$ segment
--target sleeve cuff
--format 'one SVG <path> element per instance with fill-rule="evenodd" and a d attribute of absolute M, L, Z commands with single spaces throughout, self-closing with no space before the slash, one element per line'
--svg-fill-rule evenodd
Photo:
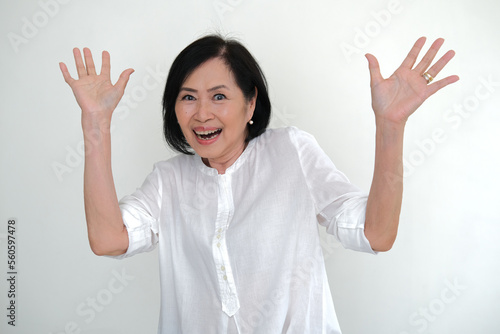
<path fill-rule="evenodd" d="M 127 229 L 129 241 L 129 245 L 127 251 L 123 254 L 116 256 L 108 256 L 115 259 L 121 259 L 129 257 L 139 253 L 152 251 L 155 248 L 158 241 L 158 221 L 138 208 L 125 203 L 120 203 L 120 209 L 122 213 L 123 221 Z"/>
<path fill-rule="evenodd" d="M 361 197 L 352 199 L 346 203 L 343 211 L 328 222 L 325 216 L 320 214 L 321 217 L 320 222 L 322 225 L 326 226 L 327 232 L 335 236 L 340 242 L 344 248 L 356 251 L 368 253 L 376 255 L 378 252 L 373 250 L 368 239 L 366 237 L 364 232 L 366 208 L 366 200 L 365 195 Z"/>

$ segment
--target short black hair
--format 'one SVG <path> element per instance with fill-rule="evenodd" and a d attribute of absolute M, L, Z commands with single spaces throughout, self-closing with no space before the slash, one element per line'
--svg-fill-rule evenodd
<path fill-rule="evenodd" d="M 226 39 L 219 35 L 207 35 L 195 41 L 182 50 L 173 62 L 168 75 L 163 98 L 163 129 L 165 138 L 169 146 L 175 150 L 184 154 L 193 154 L 186 140 L 178 123 L 175 111 L 175 106 L 180 88 L 190 74 L 202 64 L 211 59 L 216 58 L 222 58 L 234 76 L 236 82 L 248 102 L 257 94 L 255 109 L 252 119 L 253 125 L 247 125 L 247 142 L 263 133 L 269 124 L 271 113 L 271 103 L 268 95 L 266 79 L 258 63 L 246 48 L 239 42 L 233 39 Z"/>

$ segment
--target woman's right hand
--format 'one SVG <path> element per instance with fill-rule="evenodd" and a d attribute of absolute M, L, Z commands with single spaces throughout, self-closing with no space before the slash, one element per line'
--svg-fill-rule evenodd
<path fill-rule="evenodd" d="M 61 62 L 59 65 L 65 80 L 71 88 L 82 111 L 82 126 L 89 122 L 94 125 L 104 125 L 109 127 L 112 114 L 121 99 L 130 76 L 135 71 L 132 69 L 128 69 L 122 72 L 117 82 L 113 85 L 110 78 L 110 56 L 107 51 L 103 51 L 101 73 L 97 75 L 91 52 L 87 47 L 83 49 L 85 64 L 84 64 L 79 48 L 74 48 L 73 52 L 79 79 L 73 79 L 70 74 L 65 64 Z"/>
<path fill-rule="evenodd" d="M 73 51 L 79 79 L 73 79 L 64 63 L 60 63 L 60 67 L 65 80 L 71 88 L 82 111 L 82 126 L 85 142 L 84 193 L 85 211 L 90 245 L 94 253 L 100 255 L 116 255 L 125 253 L 128 248 L 128 232 L 124 225 L 119 206 L 113 179 L 111 164 L 111 145 L 110 126 L 112 113 L 122 97 L 132 69 L 124 70 L 114 86 L 110 81 L 110 57 L 108 52 L 103 51 L 101 73 L 97 75 L 90 50 L 87 48 L 83 49 L 85 65 L 79 49 L 75 48 Z"/>

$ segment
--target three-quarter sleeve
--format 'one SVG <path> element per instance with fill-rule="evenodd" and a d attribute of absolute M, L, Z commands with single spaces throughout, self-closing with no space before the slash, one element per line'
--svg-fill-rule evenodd
<path fill-rule="evenodd" d="M 289 133 L 291 139 L 297 150 L 302 170 L 316 209 L 317 221 L 326 228 L 327 232 L 335 236 L 345 248 L 375 254 L 370 245 L 364 233 L 367 194 L 349 182 L 346 176 L 336 168 L 332 161 L 320 147 L 312 135 L 295 128 L 291 127 Z"/>
<path fill-rule="evenodd" d="M 162 189 L 161 176 L 159 171 L 155 164 L 154 169 L 147 177 L 140 188 L 130 195 L 125 196 L 119 201 L 119 205 L 122 215 L 123 221 L 127 229 L 129 241 L 129 246 L 126 253 L 112 258 L 121 259 L 143 252 L 148 252 L 154 249 L 158 243 L 159 223 L 159 218 L 161 207 L 161 200 Z"/>

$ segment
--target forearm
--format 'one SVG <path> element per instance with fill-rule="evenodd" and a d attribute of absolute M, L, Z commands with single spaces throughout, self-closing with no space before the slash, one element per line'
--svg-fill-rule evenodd
<path fill-rule="evenodd" d="M 118 255 L 124 253 L 128 247 L 128 236 L 127 231 L 124 225 L 119 207 L 113 179 L 111 164 L 111 139 L 109 127 L 96 124 L 91 124 L 92 121 L 82 120 L 85 143 L 84 191 L 84 199 L 89 241 L 93 252 L 98 255 Z"/>
<path fill-rule="evenodd" d="M 396 238 L 398 227 L 402 200 L 403 186 L 403 168 L 402 157 L 404 130 L 404 124 L 397 124 L 387 121 L 381 120 L 377 120 L 376 137 L 376 145 L 374 174 L 367 204 L 365 226 L 365 234 L 373 249 L 379 251 L 386 251 L 391 248 Z"/>

